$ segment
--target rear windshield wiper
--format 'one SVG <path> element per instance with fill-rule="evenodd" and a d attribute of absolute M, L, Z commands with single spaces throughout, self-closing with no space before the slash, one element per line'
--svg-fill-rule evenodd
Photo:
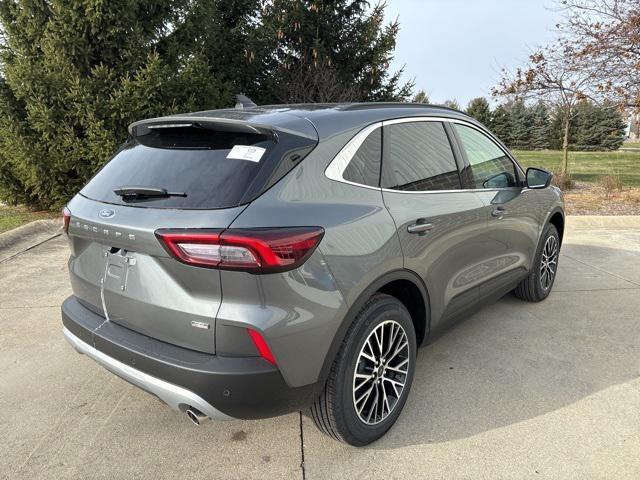
<path fill-rule="evenodd" d="M 120 196 L 124 199 L 139 199 L 159 197 L 185 197 L 188 195 L 184 192 L 169 192 L 164 188 L 158 187 L 136 186 L 122 186 L 113 190 L 116 195 Z"/>

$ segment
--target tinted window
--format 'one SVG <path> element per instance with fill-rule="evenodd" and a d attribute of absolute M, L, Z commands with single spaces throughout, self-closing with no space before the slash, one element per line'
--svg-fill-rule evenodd
<path fill-rule="evenodd" d="M 368 136 L 356 152 L 343 174 L 343 178 L 348 181 L 360 184 L 379 187 L 380 166 L 382 151 L 382 129 L 378 128 Z"/>
<path fill-rule="evenodd" d="M 254 133 L 221 132 L 192 127 L 188 128 L 174 128 L 148 132 L 127 142 L 81 191 L 82 195 L 103 202 L 160 208 L 178 208 L 207 209 L 231 207 L 251 201 L 276 182 L 312 150 L 316 141 L 280 132 L 276 143 L 272 136 Z M 112 191 L 121 186 L 142 186 L 163 188 L 171 192 L 184 192 L 186 197 L 175 196 L 132 200 L 125 200 Z M 244 152 L 250 159 L 237 159 Z M 247 154 L 248 149 L 243 147 L 258 147 Z M 231 153 L 233 146 L 241 147 Z"/>
<path fill-rule="evenodd" d="M 384 127 L 384 150 L 382 170 L 382 187 L 396 190 L 419 191 L 459 189 L 460 185 L 458 171 L 448 138 L 441 122 L 411 122 L 391 125 Z"/>
<path fill-rule="evenodd" d="M 461 141 L 463 149 L 470 165 L 471 181 L 475 188 L 501 188 L 517 186 L 517 176 L 514 163 L 495 142 L 482 133 L 475 129 L 464 125 L 454 124 Z"/>

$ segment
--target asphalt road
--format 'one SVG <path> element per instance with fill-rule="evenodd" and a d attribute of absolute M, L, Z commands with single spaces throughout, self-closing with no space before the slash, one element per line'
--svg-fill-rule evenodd
<path fill-rule="evenodd" d="M 417 373 L 407 405 L 396 426 L 381 440 L 363 450 L 341 445 L 318 433 L 310 419 L 298 413 L 262 421 L 209 422 L 198 428 L 145 393 L 133 387 L 73 351 L 62 338 L 59 305 L 70 292 L 66 271 L 67 241 L 60 236 L 0 263 L 0 478 L 213 479 L 450 478 L 640 478 L 640 229 L 625 228 L 625 220 L 618 219 L 615 224 L 587 222 L 567 233 L 555 289 L 545 303 L 526 304 L 509 295 L 471 317 L 419 352 Z"/>

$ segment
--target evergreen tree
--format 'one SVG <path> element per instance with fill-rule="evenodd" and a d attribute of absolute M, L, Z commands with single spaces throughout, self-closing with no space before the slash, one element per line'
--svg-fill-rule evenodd
<path fill-rule="evenodd" d="M 614 150 L 620 147 L 624 138 L 625 124 L 618 109 L 612 104 L 596 105 L 587 101 L 582 101 L 577 106 L 576 111 L 575 130 L 571 140 L 574 149 L 591 151 L 602 150 Z"/>
<path fill-rule="evenodd" d="M 532 119 L 530 114 L 523 101 L 516 101 L 511 106 L 509 110 L 509 114 L 511 126 L 510 146 L 519 149 L 528 149 L 530 146 Z"/>
<path fill-rule="evenodd" d="M 470 101 L 466 111 L 466 113 L 474 118 L 484 125 L 488 127 L 491 123 L 491 110 L 488 101 L 483 97 L 479 97 Z"/>
<path fill-rule="evenodd" d="M 530 148 L 536 150 L 548 149 L 550 147 L 551 135 L 551 122 L 549 113 L 547 108 L 543 102 L 539 102 L 529 109 L 531 121 Z"/>
<path fill-rule="evenodd" d="M 245 93 L 258 103 L 293 101 L 399 100 L 410 98 L 412 84 L 400 84 L 400 72 L 388 71 L 399 23 L 384 24 L 384 3 L 370 9 L 366 0 L 153 0 L 96 2 L 89 0 L 16 1 L 0 0 L 0 21 L 3 35 L 0 44 L 0 200 L 40 207 L 58 207 L 66 202 L 109 157 L 127 136 L 126 125 L 141 118 L 233 105 L 233 93 Z"/>
<path fill-rule="evenodd" d="M 278 38 L 263 27 L 260 16 L 263 0 L 192 0 L 182 14 L 180 25 L 173 33 L 173 44 L 179 47 L 177 54 L 184 50 L 183 46 L 188 45 L 205 55 L 215 77 L 231 85 L 233 93 L 244 93 L 257 103 L 272 102 L 274 97 L 268 90 L 269 81 L 273 64 L 274 53 L 278 46 Z"/>
<path fill-rule="evenodd" d="M 0 4 L 0 20 L 3 26 L 4 41 L 0 55 L 2 78 L 0 86 L 0 195 L 5 201 L 27 203 L 41 207 L 58 207 L 65 203 L 109 157 L 126 136 L 126 125 L 137 119 L 184 111 L 219 107 L 231 103 L 230 86 L 215 77 L 205 53 L 192 42 L 176 41 L 192 3 L 187 0 L 152 0 L 95 2 L 91 0 L 18 2 L 3 0 Z"/>
<path fill-rule="evenodd" d="M 619 108 L 613 105 L 606 104 L 602 107 L 603 113 L 601 136 L 601 140 L 600 144 L 602 149 L 611 151 L 619 149 L 622 145 L 624 141 L 626 129 L 626 123 Z"/>
<path fill-rule="evenodd" d="M 622 145 L 626 126 L 621 114 L 615 105 L 605 103 L 599 106 L 584 99 L 576 105 L 574 118 L 569 133 L 569 145 L 571 150 L 597 151 L 616 150 Z M 561 147 L 561 140 L 563 132 L 562 117 L 554 111 L 550 128 L 551 134 L 551 148 L 557 149 Z"/>
<path fill-rule="evenodd" d="M 509 111 L 507 109 L 504 105 L 498 105 L 493 111 L 491 116 L 490 127 L 491 131 L 503 142 L 508 146 L 512 146 L 512 136 L 511 132 L 512 128 Z"/>
<path fill-rule="evenodd" d="M 442 106 L 456 110 L 460 110 L 460 106 L 456 99 L 451 99 L 453 100 L 447 100 L 442 103 Z"/>
<path fill-rule="evenodd" d="M 564 128 L 563 113 L 559 109 L 555 108 L 551 112 L 550 135 L 550 149 L 557 150 L 561 150 L 563 142 Z M 575 132 L 575 124 L 570 129 L 570 140 Z"/>
<path fill-rule="evenodd" d="M 401 71 L 390 73 L 389 68 L 399 26 L 397 21 L 384 25 L 384 3 L 378 3 L 369 12 L 369 2 L 365 0 L 273 0 L 266 4 L 262 17 L 264 36 L 278 39 L 267 91 L 273 92 L 273 101 L 287 102 L 332 101 L 374 101 L 405 100 L 410 97 L 412 84 L 400 84 Z"/>
<path fill-rule="evenodd" d="M 413 97 L 410 102 L 417 103 L 422 103 L 426 104 L 430 103 L 428 95 L 424 90 L 419 90 Z"/>

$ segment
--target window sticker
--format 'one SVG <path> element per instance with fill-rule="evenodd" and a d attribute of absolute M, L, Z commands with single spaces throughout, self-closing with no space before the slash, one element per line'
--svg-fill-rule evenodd
<path fill-rule="evenodd" d="M 251 161 L 256 163 L 260 161 L 266 149 L 261 147 L 238 145 L 235 145 L 228 154 L 226 158 L 229 159 L 235 159 Z"/>

